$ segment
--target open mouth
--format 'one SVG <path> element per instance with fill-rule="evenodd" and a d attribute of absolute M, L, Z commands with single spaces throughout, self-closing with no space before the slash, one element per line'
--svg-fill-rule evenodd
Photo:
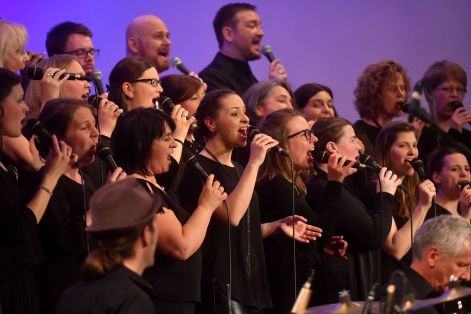
<path fill-rule="evenodd" d="M 238 131 L 238 132 L 243 139 L 246 140 L 247 138 L 247 127 L 242 127 L 244 128 L 240 128 Z"/>

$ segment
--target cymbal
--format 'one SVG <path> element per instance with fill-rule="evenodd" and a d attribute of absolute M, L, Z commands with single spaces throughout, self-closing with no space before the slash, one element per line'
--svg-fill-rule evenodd
<path fill-rule="evenodd" d="M 350 302 L 342 302 L 340 303 L 323 305 L 312 307 L 306 310 L 305 314 L 361 314 L 365 303 L 364 301 L 353 302 L 349 301 Z M 371 302 L 371 312 L 380 314 L 380 302 Z"/>
<path fill-rule="evenodd" d="M 431 307 L 438 304 L 459 299 L 471 295 L 471 288 L 460 286 L 445 291 L 438 297 L 422 300 L 416 300 L 410 307 L 406 306 L 403 310 L 409 311 L 413 311 L 424 308 Z"/>

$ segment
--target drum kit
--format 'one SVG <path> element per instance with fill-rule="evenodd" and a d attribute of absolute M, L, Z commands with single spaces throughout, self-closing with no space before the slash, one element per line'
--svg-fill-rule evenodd
<path fill-rule="evenodd" d="M 351 301 L 349 293 L 344 291 L 339 294 L 339 303 L 323 305 L 312 307 L 306 310 L 305 314 L 361 314 L 365 313 L 378 314 L 384 313 L 384 302 L 366 302 L 360 301 L 361 302 Z M 412 313 L 418 310 L 423 310 L 427 308 L 431 308 L 436 305 L 460 299 L 471 295 L 471 288 L 459 286 L 458 287 L 454 287 L 442 293 L 440 296 L 433 298 L 421 300 L 406 301 L 402 308 L 395 308 L 395 313 Z M 463 314 L 465 310 L 471 310 L 471 309 L 463 309 Z M 364 303 L 368 303 L 367 307 Z M 365 311 L 366 308 L 369 310 Z"/>

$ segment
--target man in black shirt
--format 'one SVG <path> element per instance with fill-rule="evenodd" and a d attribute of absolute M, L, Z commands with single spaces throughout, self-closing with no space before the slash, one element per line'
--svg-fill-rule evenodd
<path fill-rule="evenodd" d="M 90 253 L 82 268 L 83 272 L 83 280 L 74 285 L 64 292 L 59 302 L 56 313 L 89 314 L 129 314 L 133 313 L 154 314 L 155 310 L 149 296 L 152 292 L 152 287 L 141 278 L 144 269 L 154 264 L 154 256 L 157 243 L 156 214 L 162 207 L 162 201 L 157 194 L 153 197 L 133 178 L 126 179 L 107 185 L 97 191 L 91 199 L 87 226 L 87 230 L 92 236 L 95 241 L 97 249 Z"/>
<path fill-rule="evenodd" d="M 232 3 L 221 7 L 217 13 L 213 21 L 213 25 L 219 45 L 219 51 L 211 63 L 198 74 L 208 86 L 208 92 L 217 89 L 230 89 L 242 96 L 249 87 L 257 81 L 250 68 L 248 62 L 254 60 L 260 59 L 261 55 L 260 43 L 264 33 L 261 27 L 261 22 L 260 18 L 256 12 L 256 6 L 245 3 Z M 269 79 L 287 81 L 287 75 L 283 66 L 277 58 L 270 64 L 269 73 Z"/>
<path fill-rule="evenodd" d="M 418 300 L 433 297 L 449 289 L 450 276 L 454 276 L 460 280 L 470 281 L 471 253 L 471 226 L 469 222 L 460 217 L 449 215 L 444 216 L 439 216 L 426 221 L 418 230 L 415 236 L 412 250 L 413 260 L 409 270 L 404 271 L 409 284 L 409 291 L 413 293 Z M 451 302 L 447 305 L 447 311 L 451 309 L 448 306 L 456 307 L 456 303 Z M 436 306 L 437 310 L 442 311 L 443 305 Z M 431 313 L 434 311 L 429 308 L 430 312 L 423 309 L 424 313 Z"/>

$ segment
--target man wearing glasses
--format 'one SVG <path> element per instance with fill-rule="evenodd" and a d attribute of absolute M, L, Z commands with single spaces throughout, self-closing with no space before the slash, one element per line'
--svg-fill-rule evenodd
<path fill-rule="evenodd" d="M 57 54 L 68 54 L 75 55 L 87 75 L 91 74 L 95 69 L 95 58 L 99 56 L 100 49 L 95 49 L 92 40 L 92 31 L 84 25 L 68 21 L 59 24 L 55 26 L 47 33 L 46 46 L 49 58 L 50 57 Z"/>
<path fill-rule="evenodd" d="M 422 79 L 425 97 L 429 105 L 430 112 L 441 132 L 448 134 L 454 140 L 468 147 L 471 147 L 471 131 L 463 128 L 471 122 L 471 112 L 464 107 L 463 103 L 467 90 L 467 74 L 461 66 L 449 60 L 442 60 L 434 63 L 427 69 Z M 439 137 L 429 127 L 424 127 L 419 142 L 419 151 L 422 157 L 425 157 L 428 153 L 441 147 L 453 145 L 453 143 L 448 143 Z"/>

